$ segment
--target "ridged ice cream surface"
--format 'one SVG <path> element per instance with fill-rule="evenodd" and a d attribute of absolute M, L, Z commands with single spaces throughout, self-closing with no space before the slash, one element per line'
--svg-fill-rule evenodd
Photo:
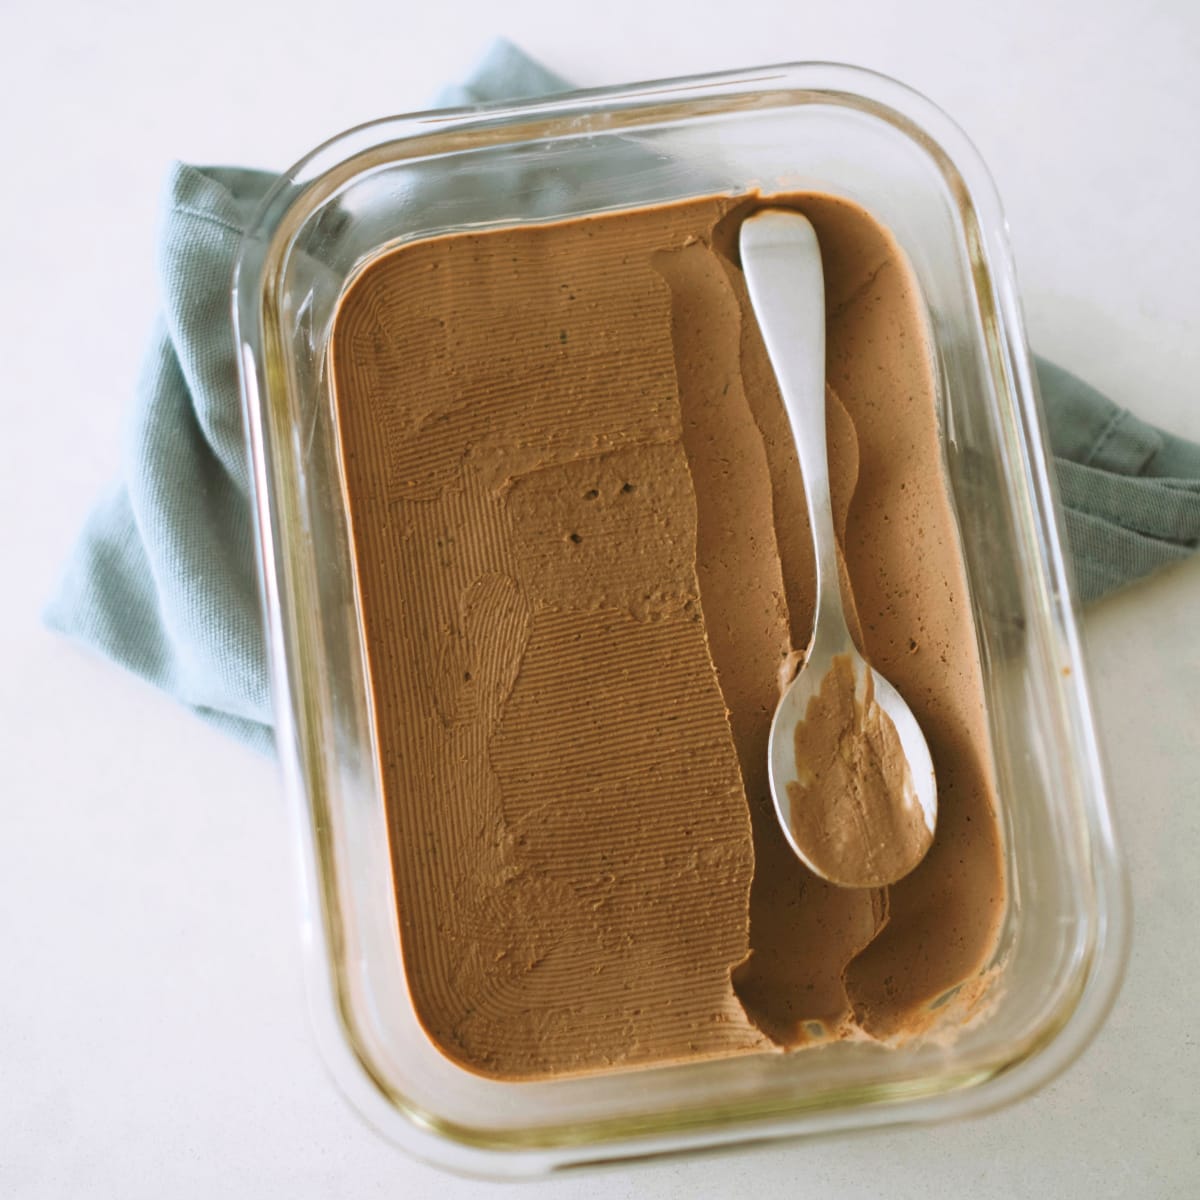
<path fill-rule="evenodd" d="M 888 889 L 841 889 L 808 873 L 782 837 L 767 786 L 767 738 L 785 658 L 807 643 L 813 617 L 813 565 L 802 486 L 789 428 L 736 262 L 737 224 L 762 198 L 714 197 L 554 223 L 449 235 L 402 245 L 370 263 L 344 294 L 336 317 L 331 357 L 335 407 L 407 981 L 419 1020 L 438 1049 L 471 1071 L 523 1080 L 806 1046 L 854 1037 L 903 1042 L 936 1024 L 947 992 L 965 1004 L 983 989 L 1006 899 L 980 670 L 960 549 L 942 467 L 933 377 L 919 297 L 905 260 L 887 231 L 857 206 L 825 195 L 770 197 L 803 210 L 816 228 L 826 269 L 830 472 L 852 630 L 866 656 L 905 696 L 927 736 L 938 780 L 939 820 L 933 847 L 914 873 Z"/>

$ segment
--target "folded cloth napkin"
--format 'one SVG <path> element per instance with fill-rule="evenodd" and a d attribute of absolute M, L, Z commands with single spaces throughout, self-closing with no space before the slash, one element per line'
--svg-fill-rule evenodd
<path fill-rule="evenodd" d="M 271 715 L 252 538 L 248 471 L 229 298 L 232 270 L 242 234 L 276 176 L 235 168 L 198 168 L 176 163 L 165 182 L 157 261 L 164 310 L 138 382 L 124 446 L 122 479 L 103 497 L 89 517 L 44 617 L 49 625 L 142 676 L 205 718 L 263 750 L 272 748 Z M 1200 540 L 1200 448 L 1145 424 L 1060 368 L 1039 360 L 1037 366 L 1081 598 L 1089 602 L 1193 551 Z M 564 91 L 569 85 L 506 42 L 498 42 L 465 84 L 444 90 L 439 105 L 463 105 Z"/>

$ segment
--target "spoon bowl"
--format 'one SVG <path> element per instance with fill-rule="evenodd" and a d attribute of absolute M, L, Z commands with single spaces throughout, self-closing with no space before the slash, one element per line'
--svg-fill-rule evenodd
<path fill-rule="evenodd" d="M 795 210 L 768 208 L 747 217 L 740 229 L 740 253 L 749 295 L 790 421 L 802 473 L 816 561 L 815 624 L 802 668 L 784 691 L 771 726 L 768 754 L 772 798 L 783 832 L 799 857 L 817 874 L 842 886 L 877 887 L 897 881 L 919 864 L 933 840 L 937 814 L 936 781 L 928 746 L 915 716 L 895 688 L 862 658 L 849 632 L 841 599 L 830 493 L 825 410 L 825 298 L 820 248 L 811 223 Z"/>
<path fill-rule="evenodd" d="M 797 855 L 815 873 L 841 886 L 877 887 L 896 882 L 919 864 L 931 844 L 936 822 L 936 780 L 928 746 L 914 714 L 890 682 L 866 663 L 848 639 L 843 653 L 810 658 L 780 698 L 770 732 L 768 769 L 773 802 L 784 834 Z M 854 719 L 870 729 L 872 706 L 892 725 L 901 757 L 885 804 L 872 803 L 869 797 L 857 797 L 852 786 L 822 802 L 811 794 L 814 771 L 806 761 L 796 732 L 807 724 L 812 705 L 821 706 L 822 688 L 839 658 L 841 676 L 853 682 L 841 692 L 844 707 L 854 706 Z"/>

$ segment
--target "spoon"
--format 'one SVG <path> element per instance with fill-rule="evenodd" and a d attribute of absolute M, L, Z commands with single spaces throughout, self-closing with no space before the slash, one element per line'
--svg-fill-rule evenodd
<path fill-rule="evenodd" d="M 860 656 L 847 627 L 840 590 L 827 457 L 825 401 L 825 295 L 820 248 L 811 223 L 797 211 L 768 208 L 746 219 L 740 229 L 740 253 L 749 295 L 790 422 L 801 469 L 816 559 L 815 620 L 803 667 L 782 694 L 771 726 L 768 751 L 771 792 L 782 829 L 796 854 L 813 872 L 841 886 L 878 887 L 897 881 L 918 865 L 932 842 L 936 819 L 936 783 L 929 750 L 916 718 L 895 688 Z"/>

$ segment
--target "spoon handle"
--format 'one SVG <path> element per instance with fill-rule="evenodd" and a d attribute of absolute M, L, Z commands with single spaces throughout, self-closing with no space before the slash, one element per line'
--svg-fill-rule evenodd
<path fill-rule="evenodd" d="M 750 298 L 788 415 L 800 465 L 810 521 L 816 567 L 816 606 L 809 658 L 816 656 L 819 641 L 823 652 L 836 653 L 850 641 L 841 602 L 828 466 L 825 393 L 825 298 L 821 256 L 815 232 L 806 217 L 790 209 L 765 209 L 749 217 L 740 228 L 740 253 Z"/>

